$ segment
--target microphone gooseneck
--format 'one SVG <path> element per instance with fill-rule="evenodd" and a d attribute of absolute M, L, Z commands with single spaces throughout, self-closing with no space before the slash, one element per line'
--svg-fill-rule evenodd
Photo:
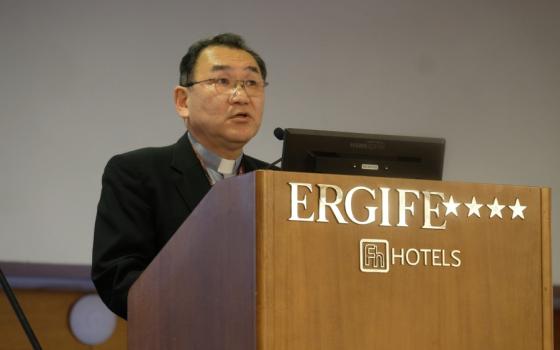
<path fill-rule="evenodd" d="M 274 129 L 273 133 L 276 138 L 281 141 L 285 140 L 284 139 L 285 132 L 283 128 L 278 127 Z M 267 167 L 266 168 L 267 170 L 276 168 L 275 167 L 275 165 L 282 161 L 282 157 L 281 157 L 272 163 Z"/>

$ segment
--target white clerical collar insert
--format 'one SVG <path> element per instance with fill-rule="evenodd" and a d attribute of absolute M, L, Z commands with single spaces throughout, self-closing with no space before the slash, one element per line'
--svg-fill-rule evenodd
<path fill-rule="evenodd" d="M 226 175 L 230 175 L 234 173 L 236 162 L 236 160 L 222 159 L 221 158 L 217 171 L 222 174 Z"/>

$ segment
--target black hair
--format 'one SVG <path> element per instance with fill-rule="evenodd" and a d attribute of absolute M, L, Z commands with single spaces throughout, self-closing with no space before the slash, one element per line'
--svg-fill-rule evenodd
<path fill-rule="evenodd" d="M 231 48 L 243 50 L 250 54 L 256 61 L 262 76 L 263 80 L 266 80 L 267 72 L 264 60 L 254 51 L 248 47 L 242 37 L 233 33 L 222 33 L 211 38 L 199 40 L 190 46 L 187 52 L 183 57 L 180 64 L 180 75 L 179 84 L 182 86 L 186 86 L 192 80 L 194 67 L 201 52 L 206 48 L 212 46 L 223 46 Z"/>

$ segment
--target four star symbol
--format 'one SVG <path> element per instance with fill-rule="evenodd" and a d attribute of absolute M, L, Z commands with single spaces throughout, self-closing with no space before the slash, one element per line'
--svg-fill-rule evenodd
<path fill-rule="evenodd" d="M 466 206 L 469 208 L 468 217 L 475 215 L 480 218 L 480 209 L 483 205 L 476 202 L 476 199 L 473 195 L 471 202 L 472 203 L 465 203 L 465 207 Z"/>
<path fill-rule="evenodd" d="M 454 202 L 453 196 L 450 196 L 449 200 L 446 202 L 442 202 L 442 203 L 446 208 L 446 212 L 445 214 L 446 216 L 452 213 L 456 216 L 458 216 L 457 209 L 461 204 L 461 203 Z"/>
<path fill-rule="evenodd" d="M 481 219 L 480 209 L 485 206 L 484 204 L 478 203 L 476 197 L 473 196 L 470 203 L 466 203 L 456 202 L 452 195 L 451 195 L 448 200 L 442 202 L 446 209 L 445 216 L 449 216 L 451 214 L 458 216 L 457 208 L 463 204 L 469 209 L 467 216 L 476 216 Z M 493 203 L 486 205 L 490 210 L 489 218 L 498 217 L 503 219 L 502 211 L 507 205 L 501 205 L 495 196 Z M 512 211 L 512 215 L 511 219 L 519 218 L 524 220 L 524 210 L 528 207 L 521 205 L 519 198 L 516 198 L 515 204 L 507 206 Z"/>
<path fill-rule="evenodd" d="M 505 205 L 500 205 L 497 198 L 495 198 L 493 203 L 486 206 L 491 209 L 490 218 L 491 218 L 495 216 L 502 218 L 502 212 L 501 212 Z"/>
<path fill-rule="evenodd" d="M 517 217 L 521 217 L 519 218 L 524 219 L 524 211 L 527 207 L 521 205 L 518 198 L 516 198 L 516 201 L 514 205 L 512 206 L 508 206 L 512 211 L 512 219 L 514 219 Z"/>

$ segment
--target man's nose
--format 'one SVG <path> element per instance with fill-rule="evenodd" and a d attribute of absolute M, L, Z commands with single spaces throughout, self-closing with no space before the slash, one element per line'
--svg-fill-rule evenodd
<path fill-rule="evenodd" d="M 239 102 L 248 102 L 249 98 L 249 96 L 245 88 L 244 82 L 242 81 L 237 81 L 237 83 L 234 88 L 231 94 L 231 97 L 232 101 Z"/>

